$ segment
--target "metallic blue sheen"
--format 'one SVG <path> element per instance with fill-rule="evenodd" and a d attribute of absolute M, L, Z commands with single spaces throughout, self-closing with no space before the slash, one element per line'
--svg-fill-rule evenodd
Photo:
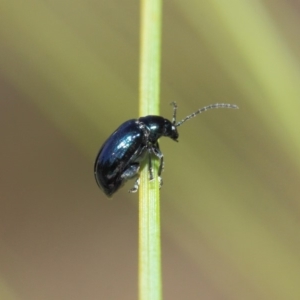
<path fill-rule="evenodd" d="M 176 127 L 170 121 L 159 116 L 147 116 L 136 119 L 132 119 L 125 122 L 117 128 L 111 136 L 105 141 L 98 154 L 95 161 L 94 170 L 95 178 L 98 185 L 108 197 L 112 196 L 128 179 L 137 178 L 140 166 L 140 162 L 147 158 L 146 153 L 148 152 L 149 161 L 151 159 L 150 155 L 153 154 L 161 159 L 160 174 L 163 166 L 163 156 L 159 150 L 158 139 L 162 136 L 168 136 L 174 140 L 177 140 L 178 134 Z M 135 187 L 129 191 L 135 192 L 138 186 L 137 182 Z M 151 169 L 150 171 L 150 176 L 151 178 Z"/>

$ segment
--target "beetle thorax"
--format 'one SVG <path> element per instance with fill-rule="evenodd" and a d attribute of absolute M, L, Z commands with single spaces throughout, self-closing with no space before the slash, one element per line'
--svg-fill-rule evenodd
<path fill-rule="evenodd" d="M 169 137 L 174 140 L 177 140 L 178 136 L 178 134 L 176 126 L 171 122 L 167 119 L 164 118 L 160 116 L 150 116 L 152 115 L 144 117 L 139 118 L 139 122 L 143 123 L 145 125 L 149 132 L 148 140 L 152 143 L 156 143 L 159 138 L 163 136 Z"/>

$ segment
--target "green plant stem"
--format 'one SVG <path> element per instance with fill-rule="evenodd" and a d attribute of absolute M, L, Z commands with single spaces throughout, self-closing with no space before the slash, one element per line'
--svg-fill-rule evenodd
<path fill-rule="evenodd" d="M 157 176 L 158 161 L 153 164 L 154 172 L 154 181 L 149 181 L 148 167 L 146 165 L 141 173 L 140 179 L 139 200 L 139 300 L 159 300 L 162 298 L 161 277 L 161 256 L 160 233 L 160 210 L 159 187 Z M 151 115 L 149 114 L 159 115 L 160 68 L 161 29 L 161 10 L 162 4 L 161 0 L 141 0 L 141 46 L 140 69 L 140 116 Z"/>

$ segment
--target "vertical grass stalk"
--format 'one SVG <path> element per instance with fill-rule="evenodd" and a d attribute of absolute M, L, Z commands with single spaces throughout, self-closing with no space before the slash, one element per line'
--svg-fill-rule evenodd
<path fill-rule="evenodd" d="M 149 182 L 148 168 L 146 166 L 141 173 L 140 179 L 139 200 L 139 300 L 162 300 L 161 273 L 161 256 L 160 233 L 160 210 L 159 187 L 157 177 L 158 161 L 153 164 L 154 170 L 154 180 Z M 162 0 L 141 0 L 141 45 L 140 68 L 140 92 L 139 113 L 141 117 L 150 114 L 159 115 L 160 70 L 161 27 L 161 20 Z"/>

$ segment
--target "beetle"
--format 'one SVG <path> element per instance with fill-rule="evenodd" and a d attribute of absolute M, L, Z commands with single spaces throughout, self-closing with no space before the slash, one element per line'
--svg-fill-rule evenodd
<path fill-rule="evenodd" d="M 151 156 L 154 155 L 159 159 L 158 177 L 160 188 L 162 184 L 161 174 L 164 166 L 164 157 L 159 147 L 158 139 L 164 136 L 168 137 L 177 142 L 179 136 L 177 128 L 187 121 L 199 114 L 208 110 L 218 108 L 225 108 L 238 109 L 237 105 L 221 103 L 214 104 L 203 107 L 178 122 L 176 120 L 177 106 L 175 102 L 172 102 L 173 108 L 173 117 L 171 121 L 161 116 L 150 115 L 136 119 L 130 119 L 122 124 L 110 135 L 101 148 L 96 158 L 94 166 L 94 175 L 98 185 L 109 198 L 129 179 L 137 178 L 133 186 L 128 192 L 134 193 L 137 192 L 139 185 L 139 170 L 142 162 L 148 157 L 149 180 L 153 180 L 153 170 Z"/>

